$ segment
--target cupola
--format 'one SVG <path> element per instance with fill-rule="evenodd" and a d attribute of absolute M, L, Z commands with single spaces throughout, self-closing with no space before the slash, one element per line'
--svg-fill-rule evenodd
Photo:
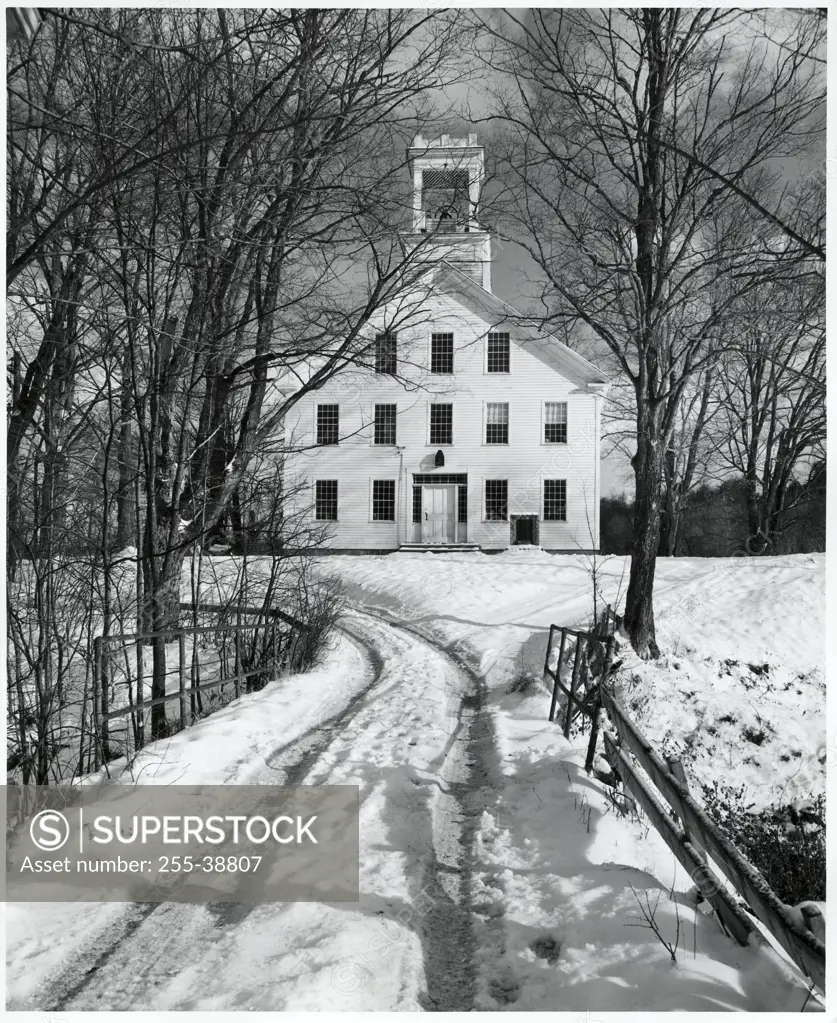
<path fill-rule="evenodd" d="M 490 235 L 480 227 L 477 216 L 484 171 L 484 149 L 477 144 L 477 135 L 470 134 L 465 138 L 443 135 L 429 141 L 418 134 L 407 152 L 413 183 L 413 215 L 412 232 L 402 235 L 402 243 L 408 252 L 420 246 L 422 258 L 431 261 L 446 260 L 468 275 L 485 289 L 490 291 Z"/>

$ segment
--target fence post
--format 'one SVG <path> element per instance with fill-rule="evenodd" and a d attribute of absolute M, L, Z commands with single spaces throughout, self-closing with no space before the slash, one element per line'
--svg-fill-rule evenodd
<path fill-rule="evenodd" d="M 554 720 L 559 689 L 558 679 L 560 678 L 561 664 L 563 658 L 566 634 L 563 628 L 561 630 L 561 640 L 558 659 L 556 664 L 555 675 L 552 698 L 549 716 L 549 721 L 553 722 Z M 547 657 L 545 671 L 548 667 L 549 654 L 553 632 L 551 628 L 550 635 L 550 639 L 547 650 Z"/>
<path fill-rule="evenodd" d="M 576 648 L 570 685 L 570 690 L 567 699 L 567 704 L 564 729 L 565 738 L 569 738 L 573 707 L 580 669 L 583 637 L 576 635 Z"/>
<path fill-rule="evenodd" d="M 179 650 L 179 690 L 180 698 L 179 702 L 180 710 L 180 725 L 181 729 L 185 729 L 187 725 L 186 692 L 185 643 L 185 632 L 180 631 L 178 638 Z"/>
<path fill-rule="evenodd" d="M 234 641 L 235 645 L 234 650 L 235 680 L 235 693 L 237 699 L 241 696 L 241 680 L 240 676 L 241 670 L 240 640 L 241 630 L 241 620 L 240 607 L 236 607 L 236 620 L 234 636 Z"/>
<path fill-rule="evenodd" d="M 585 770 L 588 774 L 591 772 L 595 755 L 599 726 L 599 721 L 602 709 L 602 704 L 600 692 L 597 688 L 595 700 L 593 707 L 593 713 L 591 725 L 591 733 L 585 763 Z"/>
<path fill-rule="evenodd" d="M 585 765 L 585 769 L 588 774 L 591 772 L 595 755 L 599 726 L 599 721 L 602 710 L 602 703 L 601 690 L 604 685 L 612 663 L 615 643 L 615 638 L 611 635 L 606 642 L 606 648 L 602 671 L 594 703 L 594 710 L 591 727 L 591 733 Z"/>

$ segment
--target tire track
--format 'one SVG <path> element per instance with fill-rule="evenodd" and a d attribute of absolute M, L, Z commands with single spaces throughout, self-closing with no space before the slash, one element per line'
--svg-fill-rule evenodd
<path fill-rule="evenodd" d="M 474 882 L 479 870 L 476 845 L 484 811 L 496 811 L 502 777 L 493 720 L 486 706 L 487 687 L 483 677 L 449 650 L 414 627 L 356 604 L 354 610 L 380 621 L 393 631 L 407 633 L 447 663 L 450 672 L 463 680 L 463 693 L 454 729 L 447 745 L 441 769 L 442 788 L 435 789 L 431 802 L 432 840 L 433 851 L 419 877 L 419 890 L 434 892 L 431 910 L 421 918 L 417 926 L 424 954 L 426 990 L 418 999 L 424 1011 L 473 1011 L 483 999 L 484 976 L 493 962 L 502 958 L 505 950 L 501 921 L 481 919 L 474 906 Z M 499 999 L 508 1003 L 514 996 Z"/>
<path fill-rule="evenodd" d="M 276 784 L 300 785 L 363 708 L 386 673 L 388 650 L 380 635 L 381 627 L 415 647 L 416 641 L 444 664 L 445 685 L 458 700 L 455 722 L 440 761 L 432 765 L 440 781 L 431 786 L 428 801 L 431 851 L 416 862 L 410 889 L 431 893 L 431 909 L 414 923 L 423 955 L 425 984 L 418 1001 L 425 1011 L 473 1010 L 481 999 L 481 967 L 488 964 L 477 952 L 487 944 L 486 923 L 473 908 L 473 889 L 478 835 L 483 811 L 496 805 L 500 772 L 492 719 L 485 706 L 485 682 L 475 671 L 419 631 L 361 607 L 355 609 L 360 619 L 378 626 L 364 629 L 360 622 L 339 627 L 361 649 L 370 671 L 370 680 L 332 717 L 272 751 L 264 761 L 268 771 L 284 775 Z M 233 928 L 258 907 L 222 902 L 201 906 L 145 903 L 132 905 L 121 918 L 98 934 L 88 948 L 49 985 L 50 995 L 37 1007 L 53 1011 L 75 1008 L 115 1009 L 141 1007 L 144 993 L 153 989 L 155 966 L 175 966 L 197 924 L 199 931 Z M 403 656 L 403 650 L 391 654 L 393 660 Z"/>
<path fill-rule="evenodd" d="M 172 905 L 168 903 L 132 903 L 123 913 L 90 939 L 72 962 L 64 966 L 58 975 L 49 985 L 47 999 L 38 1006 L 45 1011 L 58 1012 L 72 1007 L 71 1003 L 78 998 L 84 998 L 85 992 L 116 955 L 126 951 L 125 946 L 135 941 L 142 943 L 142 928 L 155 923 L 149 919 Z M 344 624 L 337 628 L 361 649 L 371 669 L 371 680 L 349 700 L 345 707 L 331 718 L 311 728 L 298 738 L 275 749 L 265 760 L 269 770 L 284 771 L 284 779 L 274 783 L 291 786 L 300 784 L 341 730 L 351 723 L 366 698 L 381 680 L 384 662 L 377 648 L 365 638 Z M 257 906 L 241 903 L 208 903 L 206 907 L 216 927 L 234 926 L 247 918 Z M 298 760 L 281 767 L 275 766 L 273 762 L 289 751 L 301 749 Z M 24 1011 L 32 1006 L 8 1004 L 7 1009 Z M 193 913 L 198 913 L 202 907 L 193 907 Z"/>

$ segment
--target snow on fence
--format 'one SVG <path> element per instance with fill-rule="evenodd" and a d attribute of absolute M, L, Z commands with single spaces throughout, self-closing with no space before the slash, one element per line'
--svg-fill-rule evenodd
<path fill-rule="evenodd" d="M 796 920 L 792 908 L 782 902 L 759 872 L 728 839 L 689 792 L 680 760 L 665 761 L 658 755 L 606 683 L 611 670 L 615 639 L 604 631 L 611 622 L 610 608 L 596 633 L 551 625 L 544 670 L 554 684 L 548 720 L 554 722 L 560 693 L 565 694 L 564 733 L 568 738 L 572 721 L 579 716 L 591 719 L 591 732 L 585 766 L 589 774 L 593 768 L 600 721 L 605 711 L 616 732 L 604 731 L 606 757 L 611 769 L 626 791 L 634 797 L 714 910 L 722 926 L 742 945 L 766 940 L 706 861 L 711 858 L 746 903 L 753 915 L 767 928 L 795 964 L 825 993 L 825 945 Z M 678 825 L 636 768 L 640 768 L 680 819 Z M 572 656 L 573 664 L 569 687 L 561 676 L 565 655 Z M 560 633 L 560 646 L 555 657 L 555 642 Z"/>
<path fill-rule="evenodd" d="M 305 624 L 277 609 L 255 608 L 181 604 L 181 611 L 191 612 L 192 625 L 142 633 L 102 635 L 94 638 L 93 697 L 93 766 L 95 770 L 114 755 L 140 750 L 145 744 L 145 715 L 151 708 L 179 701 L 179 712 L 173 724 L 183 730 L 206 714 L 201 694 L 233 685 L 235 697 L 257 688 L 281 671 L 298 671 L 305 654 Z M 155 678 L 166 695 L 145 699 L 145 687 Z M 219 619 L 210 625 L 197 625 L 208 614 Z M 243 616 L 256 616 L 256 622 L 242 623 Z M 113 724 L 128 717 L 122 728 Z M 177 665 L 169 669 L 170 659 Z"/>

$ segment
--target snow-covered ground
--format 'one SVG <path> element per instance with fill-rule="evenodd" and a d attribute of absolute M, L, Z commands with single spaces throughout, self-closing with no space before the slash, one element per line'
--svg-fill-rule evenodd
<path fill-rule="evenodd" d="M 705 1010 L 798 1011 L 806 1000 L 805 983 L 771 950 L 738 947 L 686 897 L 692 883 L 654 831 L 615 815 L 602 786 L 583 772 L 585 740 L 568 742 L 546 719 L 549 697 L 539 681 L 549 623 L 586 624 L 591 610 L 590 562 L 584 557 L 553 557 L 533 549 L 494 554 L 322 558 L 319 572 L 338 577 L 355 607 L 317 670 L 273 683 L 182 733 L 145 749 L 131 769 L 111 764 L 116 783 L 341 783 L 361 786 L 361 898 L 359 904 L 235 906 L 8 905 L 7 910 L 7 1005 L 17 1009 L 257 1009 Z M 625 697 L 649 738 L 685 753 L 698 780 L 732 773 L 764 805 L 787 791 L 818 790 L 824 773 L 823 556 L 809 555 L 782 559 L 668 560 L 659 562 L 656 605 L 663 660 L 652 665 L 624 660 Z M 612 601 L 628 582 L 623 558 L 598 564 L 601 592 Z M 674 960 L 642 918 L 640 903 L 651 906 L 662 938 L 677 946 Z M 749 725 L 766 733 L 759 745 L 743 737 Z"/>
<path fill-rule="evenodd" d="M 728 779 L 737 787 L 743 786 L 757 808 L 823 792 L 826 763 L 837 763 L 837 735 L 827 740 L 825 729 L 825 555 L 811 554 L 773 558 L 659 559 L 655 587 L 655 614 L 661 659 L 642 663 L 624 646 L 619 684 L 624 702 L 649 739 L 662 749 L 681 755 L 694 783 Z M 493 690 L 523 675 L 541 678 L 550 623 L 589 628 L 593 610 L 593 559 L 585 556 L 552 556 L 536 548 L 518 547 L 499 554 L 402 554 L 372 558 L 347 557 L 323 559 L 320 571 L 339 577 L 351 599 L 385 608 L 398 619 L 409 621 L 478 664 Z M 598 610 L 607 602 L 622 611 L 630 566 L 628 558 L 611 557 L 597 559 Z"/>

